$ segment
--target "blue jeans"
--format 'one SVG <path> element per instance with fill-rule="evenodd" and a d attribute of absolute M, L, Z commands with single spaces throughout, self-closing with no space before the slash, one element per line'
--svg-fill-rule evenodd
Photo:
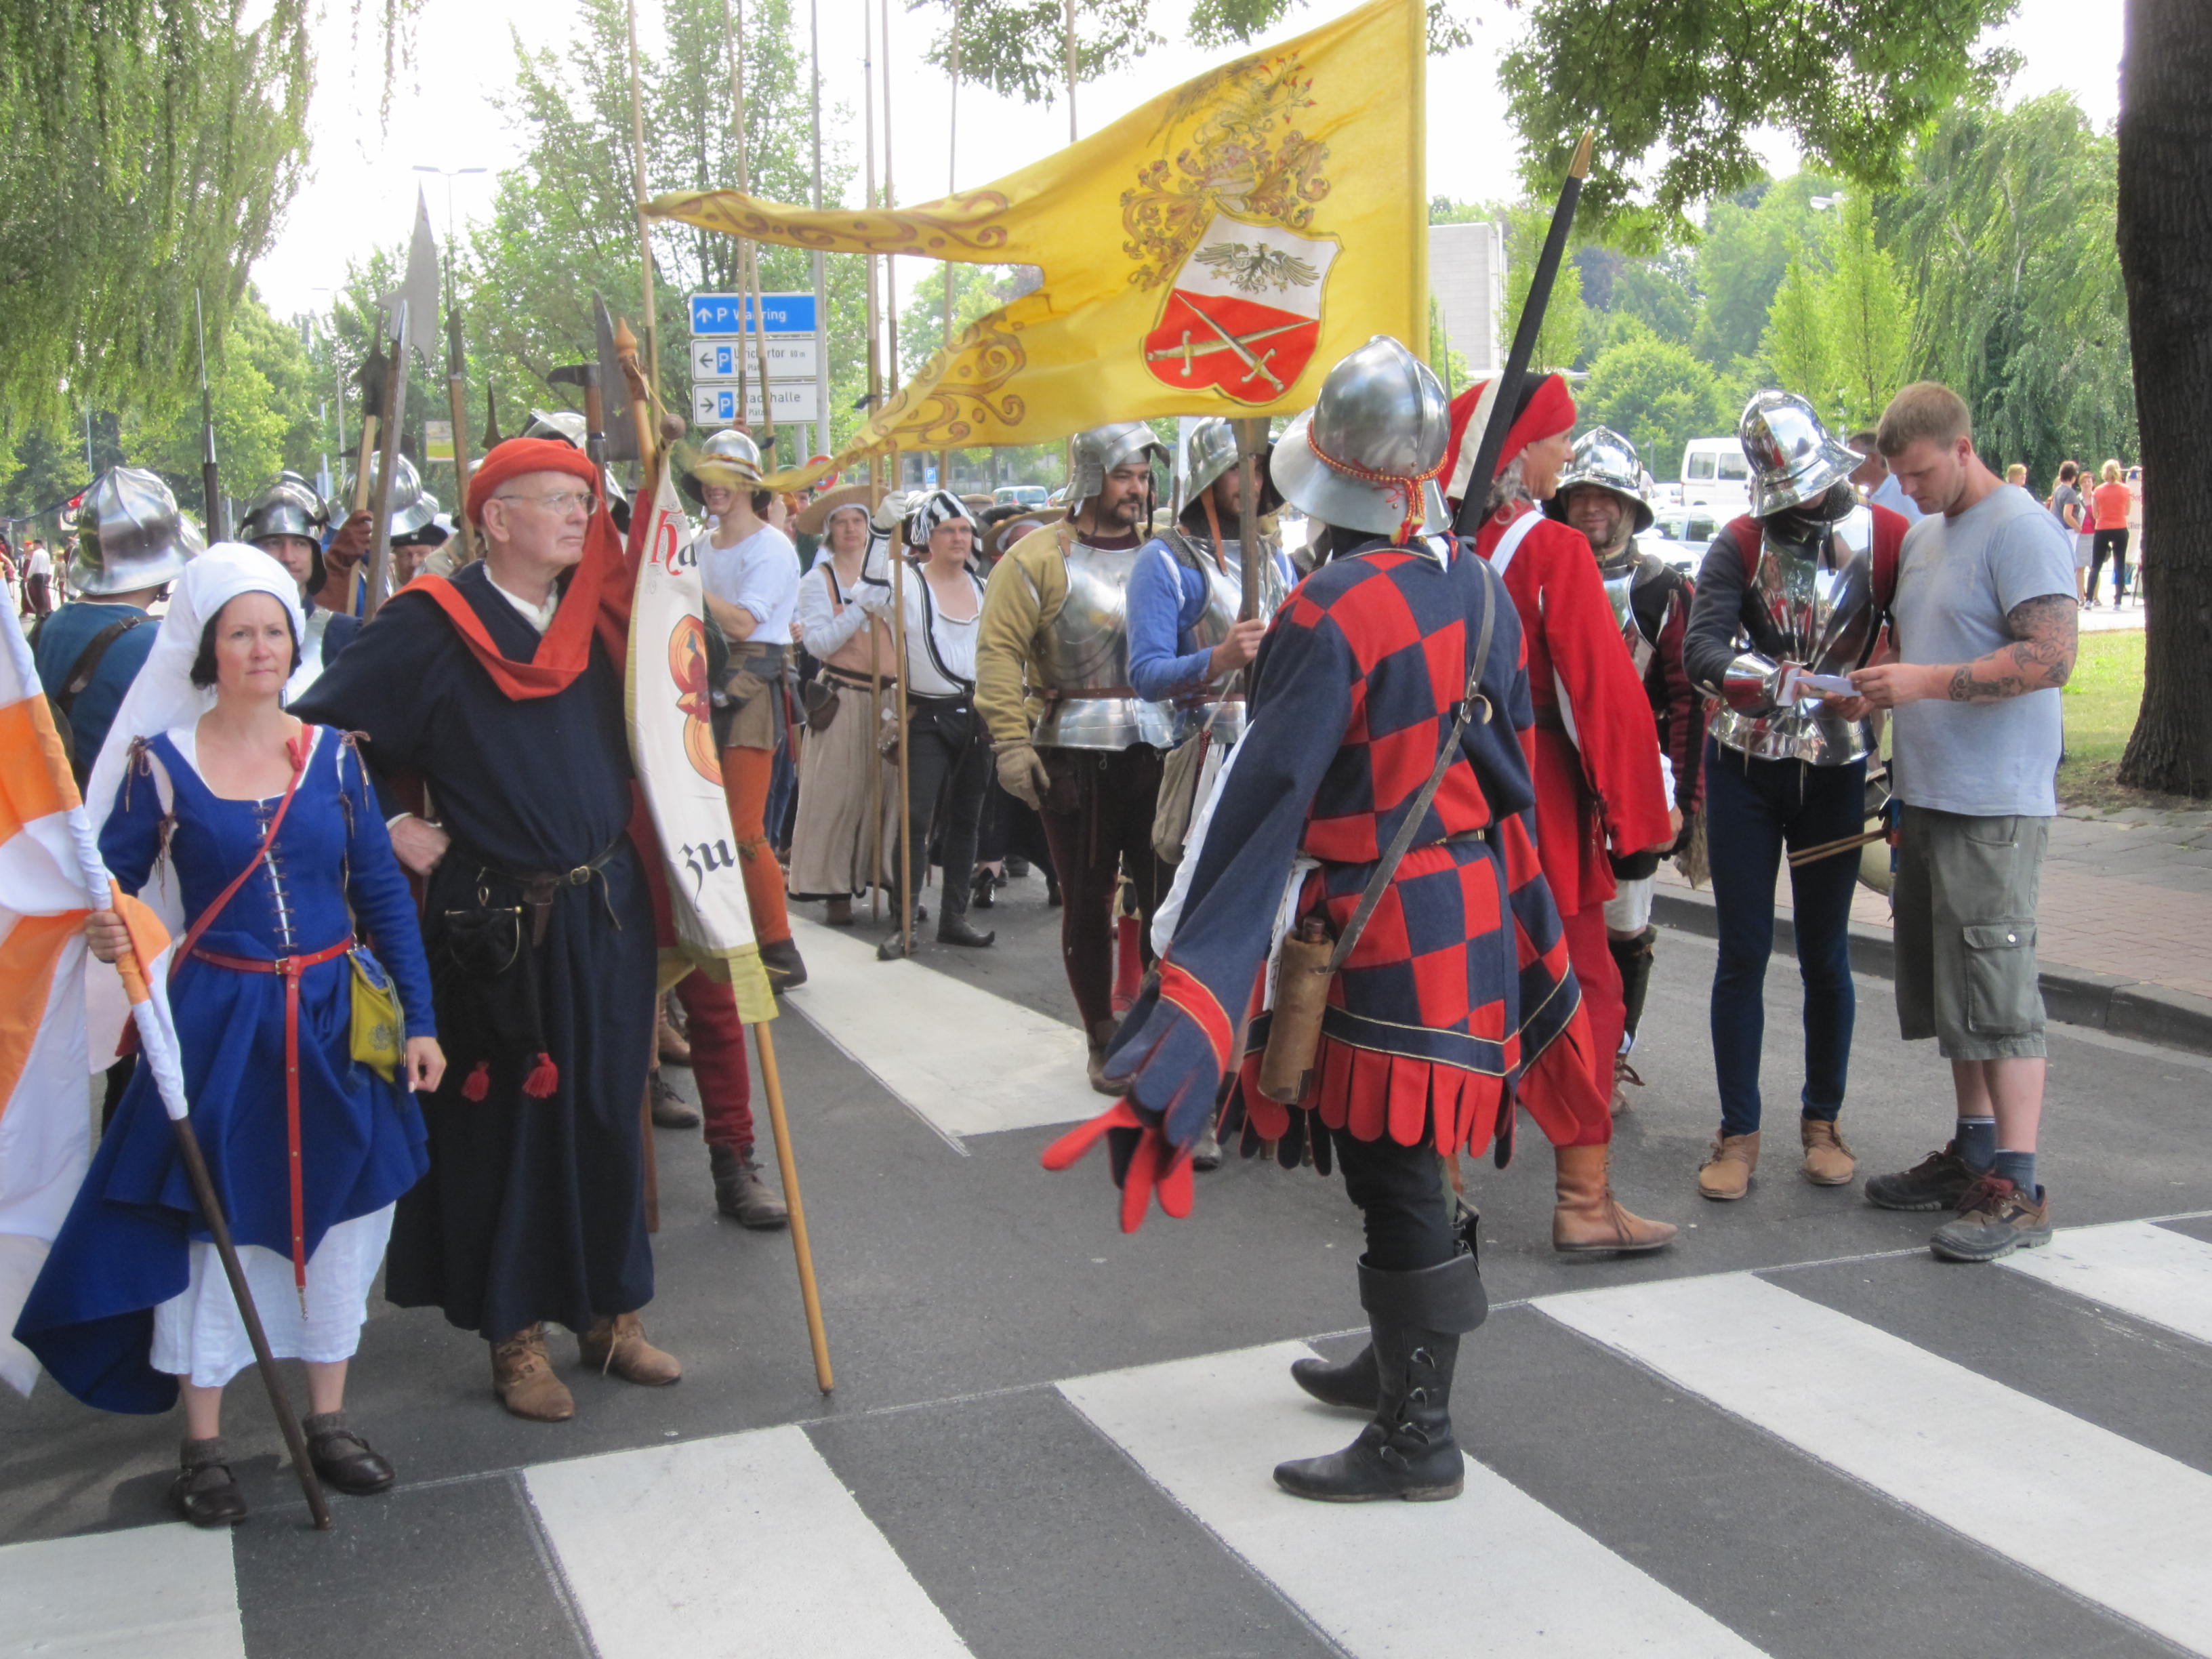
<path fill-rule="evenodd" d="M 1865 761 L 1835 768 L 1747 757 L 1708 740 L 1705 752 L 1705 810 L 1717 923 L 1719 953 L 1711 1000 L 1711 1027 L 1723 1134 L 1747 1134 L 1760 1127 L 1759 1071 L 1764 1035 L 1764 983 L 1773 943 L 1774 896 L 1782 851 L 1801 849 L 1856 834 L 1865 827 Z M 1856 849 L 1790 872 L 1796 945 L 1804 988 L 1805 1078 L 1801 1100 L 1804 1116 L 1832 1121 L 1843 1103 L 1856 1013 L 1847 931 L 1859 859 Z"/>

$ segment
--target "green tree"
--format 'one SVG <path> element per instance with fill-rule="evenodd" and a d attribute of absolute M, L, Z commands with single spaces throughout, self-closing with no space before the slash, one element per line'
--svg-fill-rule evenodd
<path fill-rule="evenodd" d="M 1874 212 L 1863 195 L 1848 200 L 1833 243 L 1834 267 L 1824 285 L 1830 344 L 1828 368 L 1839 399 L 1836 410 L 1848 428 L 1872 427 L 1897 391 L 1910 379 L 1913 310 L 1890 252 L 1877 244 Z"/>
<path fill-rule="evenodd" d="M 275 321 L 251 289 L 233 310 L 224 339 L 210 341 L 210 378 L 216 445 L 225 495 L 242 500 L 288 466 L 313 477 L 317 458 L 315 401 L 311 384 L 312 367 L 296 331 Z M 196 395 L 169 402 L 125 422 L 122 438 L 131 463 L 160 472 L 187 507 L 198 515 L 203 501 L 201 406 Z"/>
<path fill-rule="evenodd" d="M 1918 292 L 1910 350 L 1917 372 L 1954 386 L 1974 410 L 1978 440 L 1993 464 L 2023 461 L 2039 486 L 2048 483 L 2061 459 L 2084 455 L 2135 455 L 2137 447 L 2124 293 L 2111 225 L 2118 192 L 2117 144 L 2093 131 L 2069 94 L 2057 92 L 2005 111 L 1986 106 L 1951 111 L 1921 140 L 1912 160 L 1913 188 L 1884 203 L 1881 216 L 1902 266 L 1914 272 Z"/>
<path fill-rule="evenodd" d="M 1655 478 L 1676 475 L 1685 444 L 1692 438 L 1734 429 L 1735 412 L 1725 388 L 1713 369 L 1681 344 L 1657 337 L 1631 319 L 1624 325 L 1627 337 L 1606 348 L 1595 360 L 1577 398 L 1586 423 L 1608 426 L 1630 439 Z"/>
<path fill-rule="evenodd" d="M 1530 364 L 1533 372 L 1575 368 L 1583 361 L 1587 319 L 1582 297 L 1581 268 L 1571 259 L 1562 259 L 1539 331 Z M 1498 314 L 1501 348 L 1510 343 L 1528 297 L 1550 219 L 1549 212 L 1527 205 L 1504 210 L 1507 289 Z"/>
<path fill-rule="evenodd" d="M 1805 396 L 1829 417 L 1832 417 L 1835 392 L 1835 353 L 1831 334 L 1832 314 L 1824 277 L 1794 259 L 1788 265 L 1772 302 L 1760 343 L 1761 362 L 1777 385 Z"/>
<path fill-rule="evenodd" d="M 1841 187 L 1821 175 L 1802 172 L 1781 181 L 1759 185 L 1712 204 L 1694 254 L 1695 282 L 1706 303 L 1692 338 L 1693 348 L 1717 369 L 1756 354 L 1784 276 L 1793 259 L 1826 266 L 1828 216 L 1811 205 L 1814 198 L 1830 199 Z"/>
<path fill-rule="evenodd" d="M 1693 339 L 1704 307 L 1703 297 L 1692 289 L 1690 262 L 1676 254 L 1660 258 L 1628 260 L 1613 280 L 1611 311 L 1615 317 L 1635 319 L 1658 337 L 1686 345 Z"/>

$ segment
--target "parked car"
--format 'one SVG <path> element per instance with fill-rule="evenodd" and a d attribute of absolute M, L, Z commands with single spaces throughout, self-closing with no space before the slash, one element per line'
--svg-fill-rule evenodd
<path fill-rule="evenodd" d="M 1710 542 L 1727 518 L 1707 507 L 1663 507 L 1656 512 L 1653 526 L 1637 538 L 1641 548 L 1694 578 Z"/>
<path fill-rule="evenodd" d="M 1006 485 L 999 487 L 993 492 L 993 504 L 999 506 L 1042 507 L 1047 503 L 1048 492 L 1045 487 L 1034 485 Z"/>

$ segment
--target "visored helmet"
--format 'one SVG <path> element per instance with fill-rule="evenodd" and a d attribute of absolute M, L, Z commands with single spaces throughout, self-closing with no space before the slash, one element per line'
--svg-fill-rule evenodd
<path fill-rule="evenodd" d="M 119 465 L 103 474 L 86 497 L 80 514 L 78 544 L 70 568 L 70 583 L 78 595 L 99 597 L 155 588 L 174 580 L 206 544 L 199 526 L 180 509 L 169 488 L 155 472 Z"/>
<path fill-rule="evenodd" d="M 1739 425 L 1740 441 L 1751 471 L 1751 513 L 1760 519 L 1819 500 L 1863 464 L 1863 458 L 1833 438 L 1806 398 L 1793 393 L 1771 389 L 1757 392 L 1745 406 Z"/>
<path fill-rule="evenodd" d="M 1560 474 L 1555 495 L 1541 504 L 1548 516 L 1565 520 L 1569 493 L 1578 487 L 1591 486 L 1604 489 L 1624 499 L 1636 515 L 1632 534 L 1648 530 L 1655 520 L 1653 509 L 1642 493 L 1642 464 L 1631 441 L 1608 428 L 1596 427 L 1576 441 L 1570 465 Z"/>
<path fill-rule="evenodd" d="M 1395 338 L 1379 334 L 1339 362 L 1325 379 L 1315 407 L 1298 415 L 1273 447 L 1271 474 L 1284 499 L 1328 526 L 1402 538 L 1442 531 L 1449 523 L 1437 480 L 1449 438 L 1449 410 L 1443 388 L 1431 370 Z"/>

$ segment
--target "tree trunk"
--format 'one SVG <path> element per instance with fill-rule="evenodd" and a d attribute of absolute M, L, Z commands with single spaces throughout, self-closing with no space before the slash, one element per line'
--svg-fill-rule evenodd
<path fill-rule="evenodd" d="M 2118 132 L 2118 250 L 2125 279 L 2144 478 L 2142 538 L 2150 555 L 2146 684 L 2142 709 L 2118 773 L 2124 784 L 2176 794 L 2212 796 L 2212 9 L 2201 0 L 2129 0 Z"/>

